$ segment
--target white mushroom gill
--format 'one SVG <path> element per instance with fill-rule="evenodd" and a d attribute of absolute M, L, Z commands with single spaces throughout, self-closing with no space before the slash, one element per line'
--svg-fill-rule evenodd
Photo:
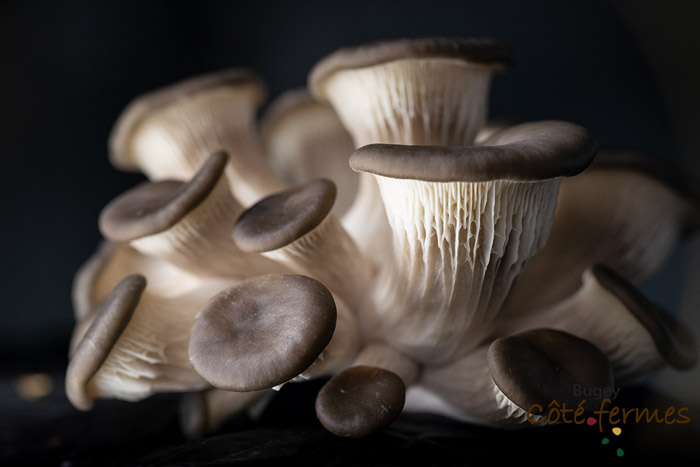
<path fill-rule="evenodd" d="M 130 321 L 105 360 L 88 385 L 88 391 L 95 398 L 114 398 L 131 401 L 137 401 L 161 392 L 172 392 L 200 390 L 210 386 L 194 371 L 189 361 L 188 350 L 190 331 L 196 315 L 208 300 L 218 291 L 231 283 L 211 281 L 200 289 L 174 298 L 162 299 L 144 292 Z"/>
<path fill-rule="evenodd" d="M 440 183 L 377 176 L 394 237 L 396 265 L 382 279 L 374 297 L 382 330 L 395 345 L 424 362 L 442 362 L 479 345 L 486 329 L 490 329 L 497 320 L 498 312 L 515 278 L 520 274 L 527 262 L 545 243 L 553 215 L 560 178 L 533 183 L 502 180 L 474 183 L 460 182 Z"/>

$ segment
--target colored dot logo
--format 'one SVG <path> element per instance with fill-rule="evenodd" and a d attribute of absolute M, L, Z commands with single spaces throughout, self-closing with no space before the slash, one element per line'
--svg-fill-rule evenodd
<path fill-rule="evenodd" d="M 621 428 L 617 427 L 612 428 L 612 432 L 615 436 L 619 436 L 622 432 Z M 620 448 L 619 447 L 616 451 L 617 456 L 620 457 L 624 456 L 624 450 Z M 602 439 L 601 444 L 603 445 L 607 445 L 610 443 L 610 439 L 606 437 Z M 589 419 L 589 425 L 590 423 L 590 417 Z"/>

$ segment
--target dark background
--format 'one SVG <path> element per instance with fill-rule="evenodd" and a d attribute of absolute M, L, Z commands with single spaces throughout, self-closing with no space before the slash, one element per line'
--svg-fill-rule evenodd
<path fill-rule="evenodd" d="M 491 115 L 527 119 L 562 119 L 581 124 L 596 133 L 602 147 L 634 147 L 682 164 L 695 174 L 700 174 L 700 130 L 699 3 L 692 1 L 452 1 L 433 0 L 392 2 L 370 1 L 239 2 L 97 1 L 0 2 L 0 237 L 1 241 L 0 359 L 5 375 L 62 368 L 73 323 L 70 294 L 73 275 L 98 244 L 97 216 L 104 205 L 116 195 L 143 179 L 141 175 L 118 172 L 108 164 L 106 140 L 114 120 L 131 99 L 142 93 L 193 75 L 241 65 L 255 68 L 266 82 L 269 100 L 292 87 L 304 86 L 309 69 L 319 60 L 339 47 L 394 37 L 442 36 L 495 37 L 511 44 L 514 54 L 514 69 L 494 77 L 491 95 Z M 698 275 L 692 274 L 700 249 L 696 242 L 682 245 L 659 276 L 644 286 L 645 292 L 698 328 Z M 682 400 L 698 399 L 698 374 L 662 373 L 653 383 Z"/>

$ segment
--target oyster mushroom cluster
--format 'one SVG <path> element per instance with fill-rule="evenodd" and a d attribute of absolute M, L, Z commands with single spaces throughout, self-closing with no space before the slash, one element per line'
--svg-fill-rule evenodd
<path fill-rule="evenodd" d="M 693 337 L 673 316 L 641 294 L 639 284 L 654 274 L 679 242 L 696 232 L 700 221 L 698 183 L 661 160 L 635 150 L 601 150 L 592 132 L 565 121 L 490 122 L 487 113 L 492 75 L 510 65 L 510 48 L 494 40 L 430 38 L 383 41 L 339 50 L 315 64 L 306 87 L 282 94 L 257 118 L 265 97 L 263 81 L 252 69 L 232 69 L 186 80 L 136 98 L 120 115 L 109 140 L 110 160 L 117 169 L 143 172 L 148 180 L 118 196 L 100 213 L 99 226 L 105 240 L 75 276 L 73 294 L 76 322 L 65 381 L 68 398 L 77 409 L 88 410 L 99 397 L 136 401 L 164 391 L 182 392 L 182 429 L 192 438 L 214 431 L 232 414 L 260 411 L 283 384 L 327 377 L 314 406 L 321 425 L 338 436 L 359 437 L 378 431 L 405 410 L 428 412 L 490 427 L 527 427 L 527 413 L 532 404 L 579 404 L 574 388 L 608 388 L 637 384 L 666 364 L 683 371 L 696 361 Z"/>

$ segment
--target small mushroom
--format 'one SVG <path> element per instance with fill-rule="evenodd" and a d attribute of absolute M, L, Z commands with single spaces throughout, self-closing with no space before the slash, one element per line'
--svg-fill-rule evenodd
<path fill-rule="evenodd" d="M 89 325 L 72 353 L 66 374 L 66 391 L 73 405 L 82 410 L 89 410 L 95 398 L 114 398 L 131 401 L 137 401 L 159 392 L 200 390 L 208 386 L 190 366 L 187 353 L 187 349 L 190 329 L 197 313 L 211 297 L 231 283 L 226 281 L 208 280 L 195 290 L 168 298 L 158 297 L 147 292 L 145 278 L 137 273 L 123 279 L 106 298 L 96 312 L 89 319 Z"/>
<path fill-rule="evenodd" d="M 317 396 L 315 406 L 317 416 L 322 425 L 333 434 L 343 437 L 358 438 L 366 436 L 381 429 L 396 418 L 402 411 L 405 399 L 405 388 L 400 377 L 388 370 L 367 366 L 353 366 L 332 377 L 321 389 Z"/>
<path fill-rule="evenodd" d="M 356 147 L 374 143 L 391 143 L 409 145 L 463 146 L 471 144 L 486 119 L 488 95 L 492 73 L 510 63 L 510 51 L 503 43 L 485 39 L 462 39 L 431 38 L 390 40 L 338 50 L 317 63 L 309 75 L 309 88 L 316 99 L 329 101 L 352 136 Z M 369 176 L 361 173 L 357 198 L 342 220 L 343 224 L 360 246 L 368 250 L 380 265 L 385 261 L 385 252 L 391 249 L 391 237 L 376 184 Z"/>
<path fill-rule="evenodd" d="M 498 338 L 446 366 L 425 368 L 419 382 L 407 395 L 405 410 L 434 413 L 468 422 L 491 427 L 512 428 L 543 421 L 541 416 L 553 402 L 559 407 L 576 410 L 583 401 L 582 407 L 588 413 L 593 407 L 590 401 L 585 401 L 576 394 L 575 386 L 587 392 L 593 390 L 611 390 L 615 381 L 612 368 L 604 353 L 591 343 L 565 332 L 544 328 L 540 328 L 508 336 Z"/>
<path fill-rule="evenodd" d="M 595 264 L 605 264 L 636 285 L 651 277 L 664 263 L 681 240 L 697 230 L 700 220 L 700 185 L 690 175 L 651 155 L 639 151 L 609 149 L 600 152 L 593 163 L 579 175 L 562 181 L 557 207 L 548 242 L 539 254 L 535 257 L 510 297 L 508 307 L 519 313 L 551 306 L 575 293 L 585 270 Z"/>
<path fill-rule="evenodd" d="M 596 154 L 597 142 L 587 130 L 568 122 L 544 121 L 513 126 L 497 133 L 481 146 L 449 147 L 372 144 L 356 150 L 350 160 L 352 169 L 375 175 L 394 237 L 394 262 L 379 279 L 374 299 L 377 317 L 372 327 L 399 350 L 423 363 L 442 364 L 478 345 L 498 321 L 498 313 L 513 283 L 529 261 L 545 243 L 554 212 L 560 180 L 583 170 Z"/>
<path fill-rule="evenodd" d="M 570 333 L 593 343 L 607 355 L 614 369 L 616 382 L 621 385 L 637 384 L 665 364 L 681 370 L 692 368 L 696 361 L 696 350 L 692 335 L 675 317 L 650 300 L 626 279 L 606 265 L 596 265 L 584 272 L 580 289 L 570 297 L 546 309 L 517 317 L 514 321 L 507 320 L 508 316 L 503 316 L 503 328 L 499 332 L 520 331 L 545 326 Z"/>
<path fill-rule="evenodd" d="M 193 367 L 202 378 L 216 388 L 234 391 L 249 391 L 273 388 L 291 380 L 309 368 L 330 342 L 336 326 L 336 306 L 330 291 L 322 284 L 314 279 L 300 275 L 281 275 L 273 274 L 245 280 L 217 294 L 199 313 L 191 329 L 189 348 L 189 358 Z"/>
<path fill-rule="evenodd" d="M 297 185 L 321 178 L 327 178 L 333 181 L 337 188 L 337 197 L 332 210 L 339 217 L 348 209 L 355 197 L 358 186 L 358 175 L 348 167 L 348 158 L 355 148 L 351 137 L 341 122 L 331 105 L 313 98 L 307 89 L 300 88 L 285 92 L 272 103 L 263 116 L 260 127 L 263 143 L 271 165 L 279 173 L 283 174 L 286 181 L 291 185 Z"/>
<path fill-rule="evenodd" d="M 109 137 L 110 159 L 114 166 L 123 170 L 142 170 L 151 181 L 172 180 L 189 180 L 210 154 L 222 150 L 231 154 L 226 169 L 232 192 L 241 203 L 248 204 L 267 194 L 282 189 L 285 185 L 266 163 L 256 129 L 255 113 L 264 95 L 264 87 L 259 77 L 249 69 L 231 69 L 187 79 L 164 88 L 144 94 L 133 100 L 120 115 Z"/>
<path fill-rule="evenodd" d="M 211 155 L 192 179 L 187 182 L 177 181 L 145 182 L 123 193 L 107 205 L 100 214 L 99 227 L 105 237 L 114 242 L 129 242 L 130 246 L 145 255 L 162 259 L 194 274 L 205 276 L 243 277 L 279 271 L 282 267 L 259 255 L 243 253 L 230 238 L 234 222 L 243 209 L 231 195 L 223 174 L 227 159 L 226 154 L 219 152 Z"/>
<path fill-rule="evenodd" d="M 251 253 L 259 253 L 298 272 L 318 279 L 354 310 L 360 309 L 375 272 L 370 263 L 331 211 L 336 195 L 335 183 L 327 179 L 317 179 L 288 189 L 265 198 L 246 210 L 238 219 L 233 230 L 233 239 L 241 250 Z"/>

